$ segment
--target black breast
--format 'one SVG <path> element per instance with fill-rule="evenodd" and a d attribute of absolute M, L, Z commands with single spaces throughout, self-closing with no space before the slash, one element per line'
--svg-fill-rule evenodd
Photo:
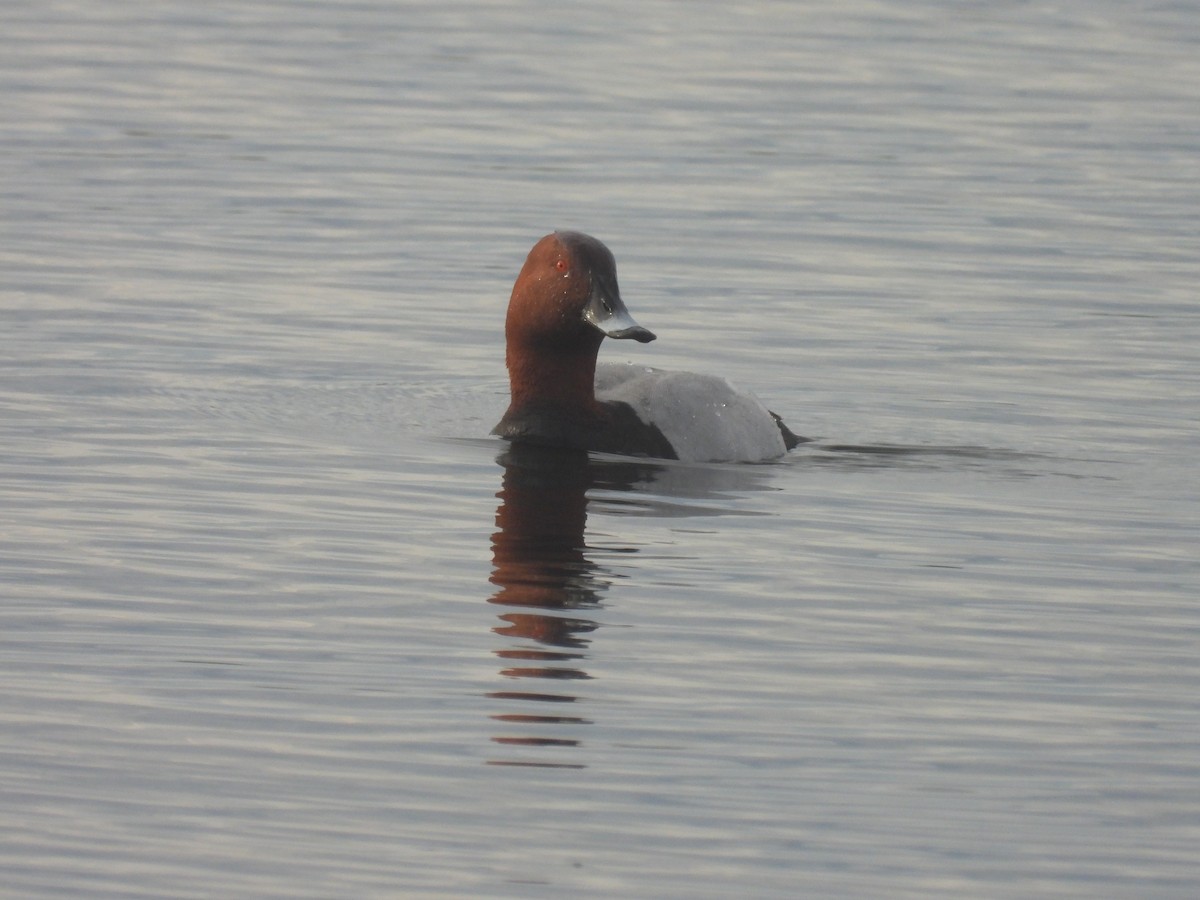
<path fill-rule="evenodd" d="M 643 422 L 628 404 L 616 401 L 601 404 L 599 415 L 586 415 L 574 410 L 566 410 L 556 407 L 528 408 L 514 414 L 510 411 L 491 432 L 514 442 L 664 459 L 678 459 L 675 450 L 658 427 Z"/>

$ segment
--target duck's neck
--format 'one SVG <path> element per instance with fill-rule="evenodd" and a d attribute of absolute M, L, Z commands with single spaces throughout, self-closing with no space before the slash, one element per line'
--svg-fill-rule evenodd
<path fill-rule="evenodd" d="M 596 405 L 594 386 L 597 348 L 575 348 L 570 352 L 540 351 L 508 352 L 507 359 L 511 392 L 510 412 L 536 407 L 557 407 L 578 413 L 593 410 Z"/>

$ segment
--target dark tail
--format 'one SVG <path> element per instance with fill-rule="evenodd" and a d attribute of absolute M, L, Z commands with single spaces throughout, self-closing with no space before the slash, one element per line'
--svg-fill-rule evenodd
<path fill-rule="evenodd" d="M 803 443 L 809 442 L 811 439 L 799 436 L 795 434 L 785 425 L 780 416 L 773 412 L 768 410 L 778 426 L 788 451 Z"/>

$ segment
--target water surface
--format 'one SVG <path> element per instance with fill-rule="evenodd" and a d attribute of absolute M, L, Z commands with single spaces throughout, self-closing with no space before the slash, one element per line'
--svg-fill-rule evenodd
<path fill-rule="evenodd" d="M 1200 682 L 1197 247 L 1200 165 L 1200 16 L 1187 4 L 708 4 L 605 3 L 572 10 L 540 3 L 7 3 L 0 18 L 0 655 L 4 746 L 0 753 L 0 885 L 12 897 L 1194 896 L 1200 885 Z M 605 347 L 604 358 L 727 374 L 816 441 L 770 465 L 690 465 L 514 452 L 486 434 L 506 405 L 501 329 L 507 292 L 529 246 L 551 228 L 584 229 L 614 249 L 627 305 L 659 342 Z"/>

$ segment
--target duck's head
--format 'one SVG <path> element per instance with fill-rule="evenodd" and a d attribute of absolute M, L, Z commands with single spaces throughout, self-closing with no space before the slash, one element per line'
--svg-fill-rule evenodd
<path fill-rule="evenodd" d="M 631 339 L 644 343 L 653 341 L 656 336 L 633 320 L 620 297 L 613 254 L 602 242 L 588 235 L 571 231 L 560 231 L 544 236 L 531 250 L 513 288 L 506 320 L 506 336 L 510 353 L 522 349 L 552 352 L 556 349 L 566 352 L 595 351 L 605 336 L 617 339 Z"/>

